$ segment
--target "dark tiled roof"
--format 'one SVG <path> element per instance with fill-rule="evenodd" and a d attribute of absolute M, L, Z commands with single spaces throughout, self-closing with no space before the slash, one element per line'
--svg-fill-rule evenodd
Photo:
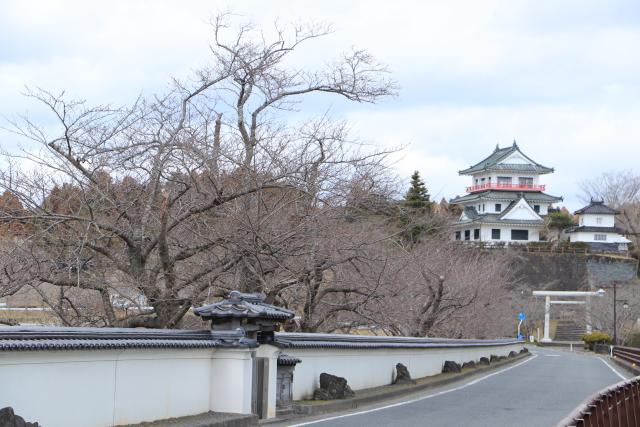
<path fill-rule="evenodd" d="M 524 171 L 540 173 L 549 173 L 553 172 L 553 169 L 542 165 L 535 162 L 521 152 L 515 141 L 512 146 L 500 149 L 497 145 L 495 150 L 491 155 L 474 165 L 464 170 L 459 171 L 459 174 L 470 174 L 483 171 L 494 170 L 507 170 Z M 519 151 L 525 158 L 531 162 L 531 165 L 515 164 L 497 164 L 516 151 Z"/>
<path fill-rule="evenodd" d="M 269 304 L 264 303 L 265 296 L 261 294 L 249 294 L 232 291 L 229 295 L 228 299 L 212 304 L 194 309 L 194 314 L 200 316 L 204 319 L 244 318 L 265 319 L 280 321 L 285 321 L 291 319 L 295 316 L 295 312 Z"/>
<path fill-rule="evenodd" d="M 568 233 L 577 232 L 588 232 L 615 233 L 624 234 L 627 232 L 621 228 L 615 227 L 608 227 L 586 226 L 578 226 L 576 227 L 569 228 L 565 231 Z"/>
<path fill-rule="evenodd" d="M 589 205 L 578 210 L 573 213 L 576 214 L 607 214 L 614 215 L 619 213 L 619 212 L 611 208 L 603 203 L 603 201 L 595 201 L 593 199 Z"/>
<path fill-rule="evenodd" d="M 516 220 L 502 219 L 500 214 L 480 214 L 479 216 L 471 220 L 463 221 L 465 220 L 459 222 L 453 225 L 459 225 L 480 224 L 484 223 L 488 224 L 519 225 L 524 225 L 535 226 L 544 224 L 544 220 Z"/>
<path fill-rule="evenodd" d="M 471 206 L 468 206 L 464 208 L 464 213 L 470 220 L 477 218 L 479 215 L 475 207 Z"/>
<path fill-rule="evenodd" d="M 430 338 L 394 337 L 335 334 L 283 333 L 275 333 L 275 345 L 281 348 L 303 349 L 308 348 L 357 349 L 376 349 L 399 348 L 431 348 L 497 346 L 513 343 L 514 344 L 519 342 L 513 339 L 481 340 L 470 340 Z"/>
<path fill-rule="evenodd" d="M 155 330 L 120 328 L 80 328 L 58 327 L 29 327 L 14 326 L 10 327 L 0 327 L 0 351 L 23 350 L 60 350 L 105 349 L 148 348 L 180 348 L 184 349 L 228 347 L 257 347 L 256 341 L 245 338 L 244 331 L 240 329 L 231 331 L 189 330 Z"/>
<path fill-rule="evenodd" d="M 489 200 L 505 201 L 516 200 L 519 196 L 519 192 L 509 191 L 497 191 L 490 190 L 482 192 L 474 193 L 459 197 L 450 200 L 450 203 L 455 204 L 482 199 Z M 524 192 L 524 199 L 531 202 L 543 202 L 554 203 L 563 200 L 562 197 L 553 196 L 542 192 Z"/>
<path fill-rule="evenodd" d="M 284 354 L 280 354 L 278 357 L 277 361 L 277 365 L 280 366 L 294 366 L 302 361 L 298 358 Z"/>

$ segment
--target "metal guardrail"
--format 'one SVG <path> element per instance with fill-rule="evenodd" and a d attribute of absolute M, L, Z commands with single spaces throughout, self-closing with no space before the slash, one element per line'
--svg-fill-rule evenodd
<path fill-rule="evenodd" d="M 618 383 L 603 390 L 592 396 L 576 409 L 565 419 L 558 424 L 558 427 L 628 427 L 640 425 L 640 376 L 635 378 Z"/>
<path fill-rule="evenodd" d="M 623 360 L 632 364 L 640 365 L 640 349 L 631 347 L 614 346 L 612 352 L 612 356 L 619 359 Z"/>

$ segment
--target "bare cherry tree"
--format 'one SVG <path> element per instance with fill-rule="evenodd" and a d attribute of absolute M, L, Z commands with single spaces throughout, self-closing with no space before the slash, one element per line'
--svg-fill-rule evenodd
<path fill-rule="evenodd" d="M 348 262 L 351 256 L 327 257 L 313 255 L 329 250 L 313 240 L 328 241 L 318 221 L 338 185 L 379 164 L 382 153 L 364 153 L 350 146 L 342 125 L 325 117 L 300 124 L 291 114 L 302 99 L 314 93 L 333 94 L 354 102 L 374 102 L 394 93 L 394 84 L 387 76 L 387 69 L 365 51 L 354 50 L 319 70 L 298 69 L 288 62 L 289 55 L 331 29 L 319 26 L 276 28 L 273 40 L 249 25 L 233 27 L 230 16 L 223 15 L 213 19 L 212 65 L 197 71 L 191 80 L 175 80 L 168 93 L 150 98 L 141 98 L 129 107 L 95 106 L 44 90 L 27 91 L 27 96 L 47 107 L 57 124 L 53 130 L 24 117 L 12 123 L 12 132 L 37 144 L 37 148 L 18 154 L 5 153 L 5 158 L 16 166 L 0 171 L 0 186 L 19 201 L 23 210 L 0 209 L 1 224 L 18 222 L 31 228 L 28 235 L 13 241 L 9 257 L 4 256 L 3 287 L 29 287 L 39 293 L 66 324 L 88 323 L 125 326 L 175 327 L 194 303 L 239 286 L 266 291 L 273 299 L 290 285 L 311 282 L 334 264 Z M 292 217 L 280 213 L 287 208 L 305 219 L 290 225 L 308 258 L 288 259 L 299 255 L 285 236 L 271 235 L 262 242 L 264 223 Z M 272 204 L 267 212 L 261 211 L 267 202 Z"/>
<path fill-rule="evenodd" d="M 504 336 L 510 332 L 508 319 L 512 317 L 511 290 L 517 283 L 513 268 L 513 254 L 508 250 L 497 250 L 489 251 L 461 245 L 449 239 L 447 232 L 433 234 L 408 250 L 397 245 L 388 249 L 387 264 L 389 285 L 384 288 L 385 297 L 377 300 L 369 308 L 373 318 L 389 332 L 395 335 L 469 337 Z"/>

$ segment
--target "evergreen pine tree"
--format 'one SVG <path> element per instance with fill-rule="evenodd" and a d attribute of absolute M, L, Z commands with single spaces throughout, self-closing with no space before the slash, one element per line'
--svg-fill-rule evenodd
<path fill-rule="evenodd" d="M 431 217 L 433 204 L 430 199 L 426 186 L 420 177 L 419 171 L 412 173 L 410 186 L 402 203 L 403 207 L 399 211 L 398 222 L 399 226 L 404 229 L 400 234 L 403 241 L 410 244 L 417 243 L 421 235 L 428 231 L 427 223 L 429 222 Z"/>
<path fill-rule="evenodd" d="M 404 202 L 406 206 L 411 208 L 418 209 L 426 207 L 430 205 L 430 196 L 426 187 L 420 176 L 419 172 L 415 171 L 411 177 L 411 182 L 410 187 L 406 194 Z"/>

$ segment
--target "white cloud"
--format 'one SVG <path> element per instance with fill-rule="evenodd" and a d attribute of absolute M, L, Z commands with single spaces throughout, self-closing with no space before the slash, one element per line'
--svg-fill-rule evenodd
<path fill-rule="evenodd" d="M 559 106 L 512 106 L 508 107 L 432 107 L 349 114 L 355 132 L 364 139 L 375 140 L 388 147 L 410 144 L 406 151 L 397 155 L 397 168 L 406 177 L 414 170 L 419 170 L 431 189 L 442 190 L 442 195 L 450 197 L 464 193 L 465 186 L 469 185 L 469 177 L 458 177 L 457 172 L 489 155 L 498 143 L 502 146 L 509 145 L 516 139 L 522 150 L 535 160 L 556 170 L 554 174 L 542 177 L 550 194 L 564 196 L 566 204 L 572 209 L 579 207 L 577 183 L 609 170 L 622 169 L 637 169 L 640 128 L 640 108 L 621 112 L 585 108 L 581 109 Z"/>
<path fill-rule="evenodd" d="M 334 115 L 348 114 L 361 138 L 392 145 L 410 144 L 397 166 L 405 176 L 414 169 L 424 169 L 433 192 L 449 196 L 462 192 L 467 182 L 455 172 L 486 155 L 497 143 L 506 144 L 516 137 L 526 152 L 543 163 L 555 166 L 558 172 L 548 179 L 550 193 L 564 195 L 573 208 L 578 181 L 608 169 L 637 167 L 634 161 L 640 154 L 637 137 L 640 133 L 640 56 L 635 53 L 640 42 L 640 6 L 634 1 L 561 0 L 556 2 L 487 0 L 381 1 L 202 1 L 116 1 L 101 3 L 76 0 L 0 2 L 0 114 L 7 116 L 35 108 L 18 94 L 25 85 L 39 86 L 56 91 L 66 89 L 70 95 L 88 99 L 90 103 L 126 103 L 141 93 L 161 92 L 170 76 L 187 77 L 190 71 L 210 60 L 207 47 L 212 35 L 207 22 L 211 14 L 229 9 L 268 29 L 276 18 L 282 23 L 316 20 L 334 23 L 335 34 L 313 42 L 293 58 L 297 64 L 319 66 L 351 46 L 366 48 L 391 67 L 402 88 L 399 98 L 378 106 L 347 105 L 338 100 L 322 98 L 309 108 L 334 108 Z M 0 133 L 2 149 L 15 145 L 13 137 Z"/>

